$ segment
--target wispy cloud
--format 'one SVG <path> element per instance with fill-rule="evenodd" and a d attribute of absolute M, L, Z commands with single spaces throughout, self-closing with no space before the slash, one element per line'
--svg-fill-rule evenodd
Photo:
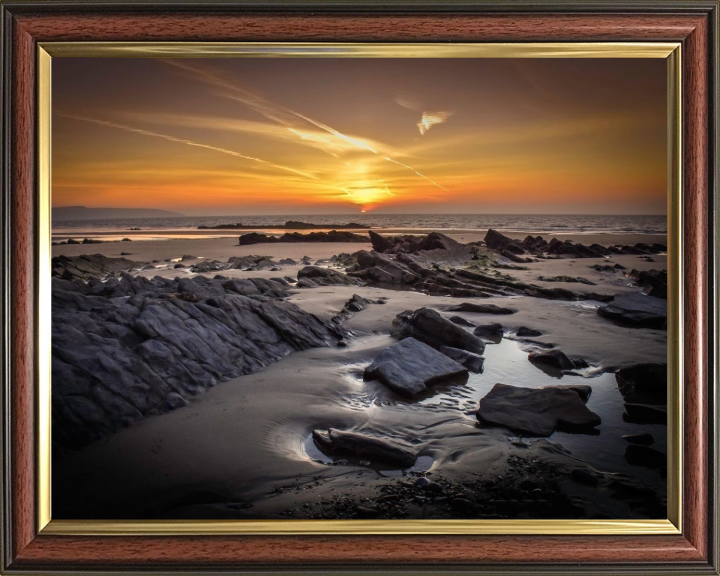
<path fill-rule="evenodd" d="M 255 157 L 245 155 L 235 151 L 169 135 L 138 128 L 110 121 L 63 112 L 55 109 L 54 114 L 62 117 L 122 130 L 129 132 L 146 136 L 160 138 L 169 141 L 209 150 L 266 165 L 271 167 L 300 175 L 306 178 L 318 180 L 319 178 L 312 174 Z"/>
<path fill-rule="evenodd" d="M 411 96 L 406 94 L 400 94 L 395 97 L 394 102 L 404 108 L 412 111 L 421 112 L 421 119 L 417 124 L 420 134 L 424 135 L 429 131 L 432 126 L 443 123 L 454 114 L 452 111 L 425 111 L 422 105 L 418 100 Z"/>
<path fill-rule="evenodd" d="M 421 135 L 426 134 L 432 126 L 445 122 L 454 113 L 447 111 L 437 111 L 435 112 L 423 112 L 421 121 L 417 123 L 417 125 Z"/>
<path fill-rule="evenodd" d="M 372 144 L 365 140 L 348 135 L 322 122 L 256 95 L 248 91 L 234 83 L 216 74 L 188 65 L 185 61 L 167 60 L 165 62 L 195 76 L 213 86 L 229 91 L 232 94 L 220 94 L 244 104 L 267 118 L 285 127 L 300 138 L 311 142 L 333 156 L 337 156 L 338 150 L 344 150 L 349 145 L 361 151 L 365 151 L 406 168 L 433 185 L 445 191 L 446 189 L 411 166 L 400 162 L 391 157 L 382 148 Z M 331 139 L 320 139 L 307 131 L 307 124 L 330 135 Z"/>

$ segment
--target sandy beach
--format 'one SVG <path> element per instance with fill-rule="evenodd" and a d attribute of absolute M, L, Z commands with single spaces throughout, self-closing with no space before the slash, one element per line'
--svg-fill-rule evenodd
<path fill-rule="evenodd" d="M 467 517 L 468 513 L 439 503 L 470 492 L 487 517 L 541 517 L 556 509 L 564 517 L 642 517 L 651 513 L 626 494 L 641 485 L 662 505 L 665 488 L 663 473 L 650 467 L 630 464 L 624 456 L 626 434 L 653 433 L 656 450 L 665 452 L 666 426 L 625 422 L 614 372 L 619 366 L 666 361 L 666 331 L 620 325 L 598 315 L 596 300 L 565 301 L 521 296 L 500 296 L 478 299 L 433 295 L 411 290 L 360 285 L 292 288 L 286 300 L 327 322 L 356 294 L 371 301 L 388 299 L 351 315 L 342 326 L 351 333 L 346 347 L 321 347 L 293 353 L 255 373 L 227 380 L 188 400 L 189 404 L 162 415 L 150 416 L 125 429 L 79 449 L 55 446 L 53 477 L 54 517 L 141 518 L 313 518 L 358 517 L 357 506 L 379 511 L 381 517 Z M 390 333 L 393 320 L 400 313 L 427 307 L 446 318 L 457 314 L 476 325 L 501 321 L 505 339 L 486 343 L 484 371 L 460 385 L 440 385 L 420 400 L 401 398 L 377 381 L 363 381 L 363 370 L 379 352 L 396 342 Z M 372 249 L 371 243 L 282 243 L 238 246 L 237 231 L 223 238 L 190 238 L 53 246 L 53 256 L 95 254 L 153 264 L 154 268 L 133 273 L 146 278 L 195 278 L 190 268 L 174 269 L 175 261 L 187 255 L 182 265 L 249 255 L 320 261 L 338 254 Z M 522 435 L 502 427 L 479 426 L 475 413 L 479 402 L 497 382 L 532 388 L 557 384 L 588 384 L 594 389 L 587 406 L 603 419 L 595 435 L 556 432 L 546 440 Z M 626 271 L 667 269 L 664 253 L 650 259 L 628 254 L 602 258 L 563 258 L 538 260 L 504 271 L 517 281 L 548 288 L 571 288 L 575 293 L 628 294 L 642 292 L 625 274 L 593 270 L 593 264 L 620 264 Z M 314 428 L 353 430 L 376 437 L 396 439 L 419 450 L 415 466 L 404 469 L 324 454 L 311 439 Z M 547 344 L 588 364 L 573 375 L 557 375 L 527 362 L 527 354 L 538 347 Z M 605 245 L 666 242 L 661 235 L 572 235 L 561 239 Z M 297 277 L 302 263 L 257 270 L 225 270 L 219 273 L 230 279 Z M 510 307 L 515 313 L 502 316 L 471 312 L 451 312 L 447 309 L 463 301 Z M 438 503 L 412 491 L 418 477 L 430 478 L 444 487 Z M 449 233 L 462 244 L 482 240 L 486 231 Z M 590 471 L 599 482 L 592 486 L 572 481 L 576 470 Z M 529 343 L 513 334 L 522 326 L 543 332 Z M 493 505 L 481 503 L 480 493 L 508 502 L 504 514 Z M 594 284 L 541 281 L 542 277 L 581 277 Z M 538 492 L 516 487 L 531 476 Z M 382 499 L 395 494 L 400 506 L 381 505 Z M 509 238 L 523 239 L 527 234 L 506 234 Z"/>

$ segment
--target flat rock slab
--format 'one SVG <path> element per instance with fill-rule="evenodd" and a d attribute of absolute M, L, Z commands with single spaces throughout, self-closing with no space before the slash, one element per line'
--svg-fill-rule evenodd
<path fill-rule="evenodd" d="M 578 384 L 570 384 L 564 385 L 560 384 L 562 385 L 544 386 L 540 388 L 543 389 L 550 387 L 557 389 L 564 390 L 571 390 L 577 393 L 580 397 L 583 402 L 587 403 L 592 392 L 592 388 L 590 385 Z"/>
<path fill-rule="evenodd" d="M 438 349 L 443 345 L 461 349 L 478 354 L 484 353 L 485 344 L 477 337 L 443 317 L 437 311 L 426 308 L 422 308 L 415 311 L 406 311 L 397 315 L 393 322 L 391 334 L 400 339 L 411 337 Z"/>
<path fill-rule="evenodd" d="M 442 382 L 461 379 L 466 380 L 468 376 L 468 370 L 462 365 L 427 345 L 415 339 L 410 337 L 380 352 L 369 367 L 364 371 L 364 378 L 368 380 L 377 379 L 395 392 L 404 396 L 413 397 L 426 391 L 428 387 Z"/>
<path fill-rule="evenodd" d="M 662 329 L 667 329 L 667 300 L 648 295 L 631 293 L 614 296 L 614 300 L 606 305 L 598 308 L 597 313 L 602 316 L 629 326 Z"/>
<path fill-rule="evenodd" d="M 480 402 L 477 417 L 481 423 L 507 427 L 511 430 L 533 436 L 550 436 L 558 427 L 577 431 L 588 431 L 601 423 L 600 417 L 586 407 L 579 394 L 574 390 L 549 386 L 539 389 L 519 387 L 498 383 Z"/>
<path fill-rule="evenodd" d="M 407 468 L 413 466 L 417 458 L 417 452 L 410 448 L 401 445 L 395 442 L 360 433 L 345 431 L 330 428 L 326 431 L 317 429 L 313 431 L 313 440 L 320 449 L 331 453 L 351 457 L 366 458 L 372 461 L 395 465 L 401 468 Z"/>
<path fill-rule="evenodd" d="M 509 308 L 502 307 L 492 304 L 461 303 L 461 304 L 448 308 L 447 311 L 468 312 L 502 315 L 514 314 L 516 312 Z"/>

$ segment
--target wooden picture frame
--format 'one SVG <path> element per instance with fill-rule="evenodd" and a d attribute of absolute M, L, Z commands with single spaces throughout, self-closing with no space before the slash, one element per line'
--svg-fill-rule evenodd
<path fill-rule="evenodd" d="M 720 566 L 718 533 L 717 290 L 717 161 L 718 1 L 502 3 L 341 3 L 167 2 L 23 1 L 5 0 L 0 3 L 2 18 L 2 231 L 0 249 L 2 284 L 3 447 L 2 573 L 200 572 L 277 573 L 598 573 L 719 574 Z M 42 173 L 44 114 L 46 109 L 39 86 L 42 44 L 77 42 L 258 42 L 415 43 L 679 42 L 681 49 L 681 134 L 678 141 L 682 167 L 682 347 L 681 530 L 675 533 L 620 535 L 490 533 L 486 534 L 202 534 L 123 534 L 122 527 L 111 534 L 60 533 L 46 529 L 41 513 L 48 488 L 38 447 L 50 441 L 38 423 L 43 410 L 38 387 L 45 364 L 40 336 L 42 245 L 38 230 L 47 210 L 38 200 L 38 188 L 47 175 Z"/>

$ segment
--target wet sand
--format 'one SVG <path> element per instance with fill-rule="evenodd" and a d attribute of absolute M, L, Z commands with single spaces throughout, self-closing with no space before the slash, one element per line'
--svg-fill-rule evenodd
<path fill-rule="evenodd" d="M 333 499 L 340 494 L 359 504 L 366 498 L 376 501 L 381 490 L 422 473 L 460 487 L 464 482 L 520 476 L 527 462 L 540 461 L 556 471 L 592 467 L 603 480 L 599 489 L 562 482 L 562 490 L 580 499 L 587 517 L 635 517 L 639 514 L 605 488 L 612 479 L 630 473 L 662 494 L 665 481 L 658 472 L 624 463 L 622 435 L 648 429 L 622 423 L 622 398 L 606 373 L 623 364 L 666 361 L 666 332 L 622 327 L 596 315 L 597 301 L 567 302 L 526 297 L 486 298 L 481 301 L 515 309 L 513 316 L 460 313 L 474 323 L 501 322 L 507 332 L 524 325 L 544 332 L 534 340 L 553 343 L 572 358 L 585 358 L 592 366 L 577 377 L 553 378 L 525 360 L 524 343 L 509 339 L 486 348 L 486 370 L 463 385 L 441 387 L 420 401 L 399 399 L 378 382 L 362 382 L 362 371 L 376 353 L 394 342 L 389 333 L 393 318 L 402 311 L 428 306 L 447 316 L 459 314 L 444 309 L 466 300 L 370 287 L 335 286 L 293 290 L 290 301 L 326 320 L 336 315 L 353 293 L 368 298 L 388 297 L 387 304 L 373 304 L 346 321 L 345 327 L 354 333 L 347 348 L 323 348 L 294 353 L 259 372 L 223 383 L 192 399 L 190 405 L 161 416 L 155 416 L 78 451 L 56 451 L 54 463 L 54 516 L 111 518 L 182 517 L 248 518 L 332 517 L 341 513 Z M 597 436 L 556 433 L 547 440 L 520 439 L 504 428 L 479 427 L 474 414 L 478 400 L 495 382 L 534 387 L 554 383 L 582 383 L 598 388 L 587 405 L 604 419 Z M 98 253 L 116 257 L 127 251 L 130 259 L 146 262 L 174 259 L 189 255 L 226 261 L 229 257 L 254 254 L 297 259 L 307 255 L 313 260 L 370 248 L 370 244 L 330 243 L 237 245 L 237 230 L 228 238 L 143 241 L 54 246 L 52 255 Z M 307 441 L 314 428 L 355 429 L 372 435 L 399 439 L 421 450 L 415 470 L 403 472 L 353 462 L 334 464 Z M 544 286 L 611 294 L 639 291 L 623 274 L 597 272 L 589 267 L 603 259 L 562 259 L 526 264 L 527 270 L 505 270 L 517 279 Z M 623 244 L 638 242 L 665 242 L 665 236 L 578 235 L 572 238 L 584 243 Z M 667 268 L 666 257 L 659 254 L 651 263 L 634 256 L 615 256 L 609 261 L 640 270 Z M 302 266 L 283 266 L 281 271 L 222 271 L 228 277 L 295 276 Z M 595 282 L 597 286 L 538 281 L 538 276 L 577 275 Z M 140 272 L 148 277 L 192 275 L 185 269 L 172 269 L 172 263 L 160 262 L 162 269 Z M 433 517 L 422 501 L 413 501 L 402 517 Z M 461 242 L 480 240 L 485 232 L 449 234 Z M 665 427 L 652 428 L 659 441 L 654 447 L 663 450 Z M 507 234 L 521 239 L 527 234 Z"/>

